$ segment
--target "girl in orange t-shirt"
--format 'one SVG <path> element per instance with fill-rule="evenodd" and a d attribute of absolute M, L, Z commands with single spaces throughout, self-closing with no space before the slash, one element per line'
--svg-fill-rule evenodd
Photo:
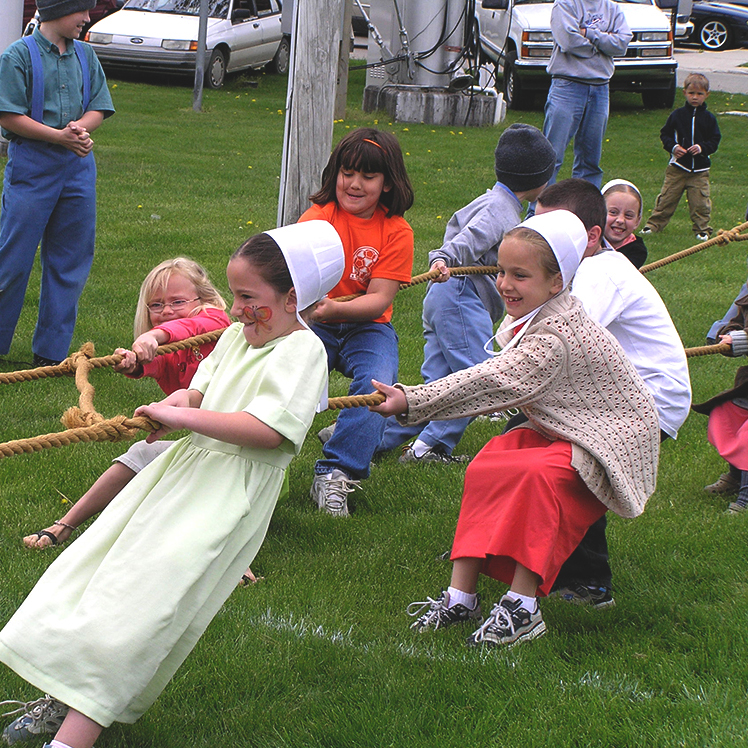
<path fill-rule="evenodd" d="M 338 230 L 345 251 L 346 263 L 342 280 L 317 306 L 311 317 L 313 330 L 322 340 L 327 351 L 329 367 L 352 379 L 348 395 L 371 393 L 371 379 L 391 384 L 396 380 L 398 365 L 398 339 L 391 322 L 393 300 L 401 282 L 410 282 L 413 262 L 413 231 L 402 215 L 412 206 L 413 194 L 399 144 L 393 135 L 371 128 L 360 128 L 346 135 L 335 148 L 322 174 L 322 188 L 309 199 L 315 204 L 301 216 L 300 221 L 327 220 Z M 320 509 L 334 516 L 348 516 L 347 496 L 369 473 L 370 461 L 382 437 L 385 421 L 363 407 L 342 410 L 331 434 L 323 447 L 324 458 L 316 462 L 311 494 Z M 362 295 L 348 301 L 336 301 L 338 297 L 357 293 Z"/>

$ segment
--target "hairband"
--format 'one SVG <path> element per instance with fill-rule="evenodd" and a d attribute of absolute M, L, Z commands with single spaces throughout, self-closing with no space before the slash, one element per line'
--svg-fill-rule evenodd
<path fill-rule="evenodd" d="M 380 144 L 373 140 L 364 137 L 363 142 L 367 142 L 374 145 L 379 148 L 385 153 L 386 153 L 386 151 Z"/>
<path fill-rule="evenodd" d="M 613 179 L 608 182 L 602 187 L 601 192 L 604 195 L 609 190 L 614 187 L 619 186 L 626 186 L 632 188 L 637 194 L 642 202 L 643 202 L 640 190 L 634 184 L 627 180 L 623 179 Z"/>

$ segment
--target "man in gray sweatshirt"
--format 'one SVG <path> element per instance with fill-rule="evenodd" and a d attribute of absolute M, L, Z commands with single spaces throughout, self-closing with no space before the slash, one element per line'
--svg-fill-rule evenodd
<path fill-rule="evenodd" d="M 544 133 L 552 145 L 556 154 L 556 168 L 551 183 L 553 183 L 562 164 L 567 146 L 574 138 L 574 158 L 572 177 L 584 179 L 601 188 L 603 172 L 599 166 L 603 139 L 607 124 L 609 108 L 609 81 L 614 71 L 613 58 L 624 55 L 633 36 L 617 3 L 612 0 L 555 0 L 551 16 L 551 23 L 554 45 L 547 71 L 553 77 L 545 109 Z"/>

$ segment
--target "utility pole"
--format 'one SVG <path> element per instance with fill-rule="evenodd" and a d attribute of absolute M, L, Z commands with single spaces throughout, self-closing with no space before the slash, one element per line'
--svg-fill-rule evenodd
<path fill-rule="evenodd" d="M 292 17 L 290 70 L 289 75 L 277 225 L 281 226 L 295 222 L 308 205 L 308 196 L 319 189 L 321 173 L 329 158 L 331 148 L 337 76 L 344 0 L 296 0 Z"/>

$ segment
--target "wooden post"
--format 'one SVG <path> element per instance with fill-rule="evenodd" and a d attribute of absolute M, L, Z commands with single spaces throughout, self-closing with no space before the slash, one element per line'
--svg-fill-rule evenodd
<path fill-rule="evenodd" d="M 290 70 L 289 75 L 277 226 L 282 226 L 294 222 L 309 205 L 308 196 L 319 188 L 321 173 L 329 158 L 332 141 L 332 132 L 343 8 L 343 0 L 296 0 L 292 24 Z"/>

